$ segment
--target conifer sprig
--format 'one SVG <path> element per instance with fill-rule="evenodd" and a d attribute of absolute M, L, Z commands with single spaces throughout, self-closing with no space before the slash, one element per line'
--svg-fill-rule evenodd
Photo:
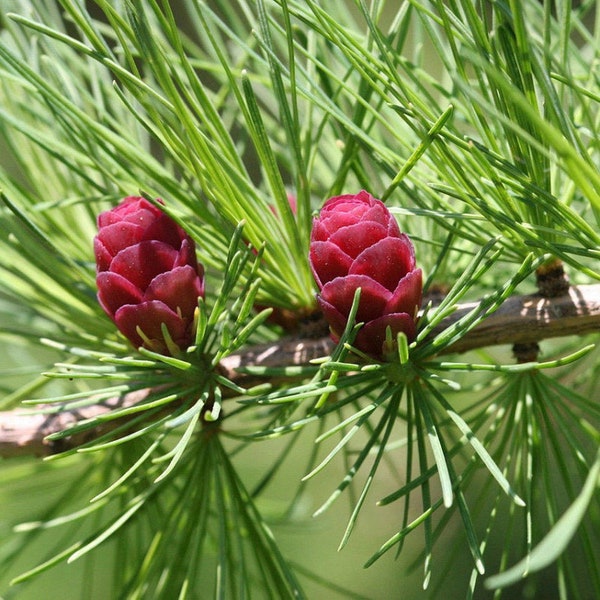
<path fill-rule="evenodd" d="M 0 162 L 0 339 L 7 349 L 0 402 L 2 410 L 38 406 L 40 418 L 84 414 L 48 437 L 54 455 L 44 466 L 0 464 L 18 490 L 33 491 L 38 477 L 49 476 L 64 493 L 27 517 L 15 534 L 0 526 L 0 581 L 36 586 L 40 575 L 67 561 L 89 564 L 104 553 L 115 559 L 107 596 L 194 597 L 208 589 L 214 597 L 248 597 L 258 589 L 281 599 L 309 596 L 303 588 L 345 592 L 326 566 L 307 567 L 303 556 L 279 543 L 285 528 L 272 535 L 270 524 L 340 515 L 340 549 L 361 538 L 361 523 L 385 511 L 386 528 L 361 540 L 368 572 L 383 568 L 391 553 L 414 543 L 424 582 L 434 596 L 456 576 L 462 595 L 476 597 L 486 575 L 502 571 L 528 554 L 534 569 L 545 566 L 539 555 L 556 535 L 573 540 L 579 555 L 556 546 L 554 572 L 560 597 L 600 595 L 594 498 L 600 414 L 594 401 L 599 379 L 597 337 L 589 326 L 555 343 L 533 336 L 529 355 L 514 347 L 516 358 L 477 339 L 477 331 L 537 298 L 535 328 L 551 308 L 585 310 L 596 296 L 585 294 L 599 278 L 600 178 L 598 160 L 598 3 L 427 1 L 416 3 L 295 1 L 141 2 L 0 0 L 0 135 L 6 160 Z M 312 331 L 316 289 L 308 259 L 312 219 L 327 198 L 364 189 L 381 199 L 415 246 L 416 266 L 423 270 L 425 303 L 418 318 L 416 339 L 386 331 L 386 360 L 368 355 L 360 341 L 359 302 L 364 290 L 358 287 L 347 322 L 335 331 L 336 343 L 321 337 L 299 348 Z M 173 356 L 131 347 L 97 305 L 92 243 L 97 215 L 131 194 L 166 199 L 165 211 L 195 240 L 205 272 L 206 297 L 199 300 L 192 346 Z M 560 297 L 527 296 L 556 266 Z M 486 583 L 493 588 L 523 582 L 520 564 Z M 471 560 L 463 573 L 450 558 L 466 552 Z M 277 510 L 269 510 L 273 490 L 282 501 Z M 301 358 L 309 346 L 319 354 L 314 361 Z M 88 597 L 98 582 L 89 581 L 81 588 Z M 284 329 L 290 322 L 297 328 L 295 342 Z M 11 485 L 0 496 L 9 505 Z"/>

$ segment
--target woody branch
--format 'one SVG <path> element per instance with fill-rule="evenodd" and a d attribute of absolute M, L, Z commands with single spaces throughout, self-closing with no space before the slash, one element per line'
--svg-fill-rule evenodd
<path fill-rule="evenodd" d="M 473 349 L 502 344 L 533 343 L 549 338 L 600 332 L 600 284 L 581 286 L 571 286 L 565 294 L 554 298 L 545 298 L 539 295 L 523 295 L 510 298 L 496 311 L 455 343 L 443 350 L 444 354 L 465 352 Z M 112 421 L 86 433 L 85 440 L 80 437 L 67 438 L 58 445 L 48 442 L 47 436 L 65 429 L 85 419 L 90 419 L 120 407 L 131 406 L 143 400 L 150 390 L 139 390 L 75 411 L 68 411 L 46 414 L 22 409 L 0 412 L 0 457 L 12 457 L 22 455 L 49 455 L 89 440 L 115 426 Z M 314 339 L 285 338 L 275 343 L 254 346 L 224 359 L 220 365 L 228 378 L 242 385 L 253 384 L 241 369 L 248 366 L 271 367 L 308 364 L 313 359 L 328 355 L 334 346 L 329 337 Z M 431 333 L 433 337 L 477 307 L 477 303 L 462 304 Z"/>

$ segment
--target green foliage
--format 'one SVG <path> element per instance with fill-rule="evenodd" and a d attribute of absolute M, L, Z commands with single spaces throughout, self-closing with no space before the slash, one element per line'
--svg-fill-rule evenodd
<path fill-rule="evenodd" d="M 84 409 L 140 391 L 143 400 L 110 408 L 48 437 L 57 445 L 76 435 L 85 441 L 35 468 L 33 460 L 0 469 L 26 488 L 38 472 L 55 475 L 63 493 L 13 532 L 11 517 L 0 517 L 0 592 L 9 598 L 61 563 L 78 561 L 84 574 L 104 549 L 115 562 L 106 575 L 111 598 L 308 597 L 307 589 L 353 598 L 346 571 L 340 579 L 284 550 L 276 525 L 292 524 L 312 493 L 315 520 L 337 511 L 343 523 L 339 547 L 347 551 L 365 518 L 380 522 L 370 505 L 392 516 L 361 548 L 361 562 L 373 569 L 411 544 L 433 598 L 452 578 L 460 596 L 481 597 L 486 575 L 507 570 L 487 582 L 490 587 L 536 584 L 535 572 L 552 560 L 557 598 L 599 596 L 597 478 L 599 353 L 590 339 L 572 336 L 543 346 L 542 360 L 517 364 L 502 350 L 481 349 L 461 357 L 446 352 L 512 296 L 534 290 L 536 270 L 557 258 L 567 265 L 573 283 L 588 284 L 600 279 L 599 83 L 600 28 L 593 18 L 598 3 L 432 1 L 414 2 L 230 1 L 97 0 L 93 2 L 0 0 L 0 130 L 4 159 L 0 163 L 0 338 L 7 351 L 3 372 L 1 410 L 38 405 L 44 415 Z M 398 351 L 398 361 L 374 364 L 351 347 L 358 327 L 353 318 L 329 357 L 274 366 L 242 364 L 234 375 L 221 368 L 226 357 L 279 342 L 285 333 L 268 318 L 280 309 L 306 314 L 314 308 L 314 286 L 307 258 L 312 215 L 329 196 L 363 189 L 384 200 L 415 243 L 427 291 L 447 290 L 441 302 L 424 305 L 417 341 L 388 340 Z M 193 236 L 207 271 L 205 301 L 199 301 L 195 344 L 183 355 L 169 357 L 129 347 L 97 304 L 92 246 L 96 214 L 133 193 L 164 200 L 165 210 Z M 438 326 L 465 301 L 477 301 L 472 310 L 441 332 Z M 278 511 L 266 508 L 273 493 L 285 499 Z M 545 550 L 559 537 L 572 545 L 556 544 L 550 557 Z M 466 569 L 452 559 L 469 555 Z M 92 582 L 81 588 L 92 598 Z"/>

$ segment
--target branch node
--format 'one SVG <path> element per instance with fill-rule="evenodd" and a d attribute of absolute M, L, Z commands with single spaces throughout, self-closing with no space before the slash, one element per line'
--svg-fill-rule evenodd
<path fill-rule="evenodd" d="M 558 259 L 554 259 L 538 268 L 536 271 L 536 280 L 540 296 L 547 298 L 555 298 L 567 294 L 570 286 L 568 277 L 564 270 L 562 261 Z"/>
<path fill-rule="evenodd" d="M 536 342 L 527 342 L 523 343 L 515 343 L 512 348 L 513 354 L 518 364 L 520 364 L 537 361 L 540 350 L 540 345 Z"/>

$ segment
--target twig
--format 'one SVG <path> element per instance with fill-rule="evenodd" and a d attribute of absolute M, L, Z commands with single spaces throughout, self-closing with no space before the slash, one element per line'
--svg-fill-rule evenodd
<path fill-rule="evenodd" d="M 444 350 L 445 353 L 461 353 L 472 349 L 495 345 L 536 342 L 549 338 L 600 332 L 600 284 L 582 286 L 571 286 L 565 295 L 548 299 L 536 294 L 512 297 L 508 299 L 491 315 L 456 343 Z M 478 304 L 462 305 L 456 312 L 442 323 L 440 327 L 433 332 L 435 335 L 458 320 Z"/>
<path fill-rule="evenodd" d="M 116 423 L 108 422 L 88 430 L 83 434 L 55 441 L 45 439 L 51 434 L 62 431 L 85 420 L 98 417 L 115 409 L 134 405 L 142 401 L 150 393 L 151 389 L 142 389 L 75 410 L 42 414 L 33 410 L 28 412 L 23 409 L 0 412 L 0 456 L 5 458 L 28 455 L 45 456 L 58 453 L 81 444 L 97 437 L 111 427 L 115 427 Z M 40 405 L 39 410 L 49 406 Z"/>
<path fill-rule="evenodd" d="M 473 349 L 496 345 L 535 342 L 554 337 L 600 332 L 600 284 L 583 286 L 572 286 L 565 295 L 553 298 L 544 298 L 537 294 L 517 296 L 508 299 L 491 315 L 455 343 L 443 349 L 439 354 L 461 353 Z M 221 363 L 229 377 L 235 380 L 242 376 L 235 370 L 246 365 L 269 367 L 306 364 L 311 360 L 330 354 L 334 346 L 328 337 L 311 340 L 283 340 L 278 343 L 254 347 L 242 353 L 229 356 Z M 477 302 L 459 305 L 457 309 L 431 332 L 431 338 L 438 335 L 478 306 Z"/>
<path fill-rule="evenodd" d="M 555 298 L 544 298 L 538 295 L 517 296 L 510 298 L 495 312 L 451 346 L 444 349 L 442 353 L 458 353 L 493 345 L 537 342 L 549 338 L 600 332 L 600 284 L 570 287 L 566 294 Z M 20 410 L 0 412 L 0 457 L 10 457 L 22 455 L 50 455 L 94 438 L 105 431 L 100 427 L 86 432 L 85 437 L 69 438 L 58 444 L 45 440 L 49 434 L 61 431 L 74 424 L 109 412 L 117 407 L 131 406 L 143 400 L 150 390 L 140 390 L 75 411 L 58 412 L 50 415 Z M 223 374 L 240 385 L 247 385 L 253 381 L 239 369 L 248 366 L 271 367 L 308 364 L 312 360 L 329 354 L 333 348 L 330 338 L 308 339 L 295 339 L 285 338 L 276 343 L 255 346 L 227 357 L 221 364 Z M 430 334 L 436 336 L 476 307 L 478 303 L 462 304 Z M 108 422 L 101 427 L 115 427 Z"/>

